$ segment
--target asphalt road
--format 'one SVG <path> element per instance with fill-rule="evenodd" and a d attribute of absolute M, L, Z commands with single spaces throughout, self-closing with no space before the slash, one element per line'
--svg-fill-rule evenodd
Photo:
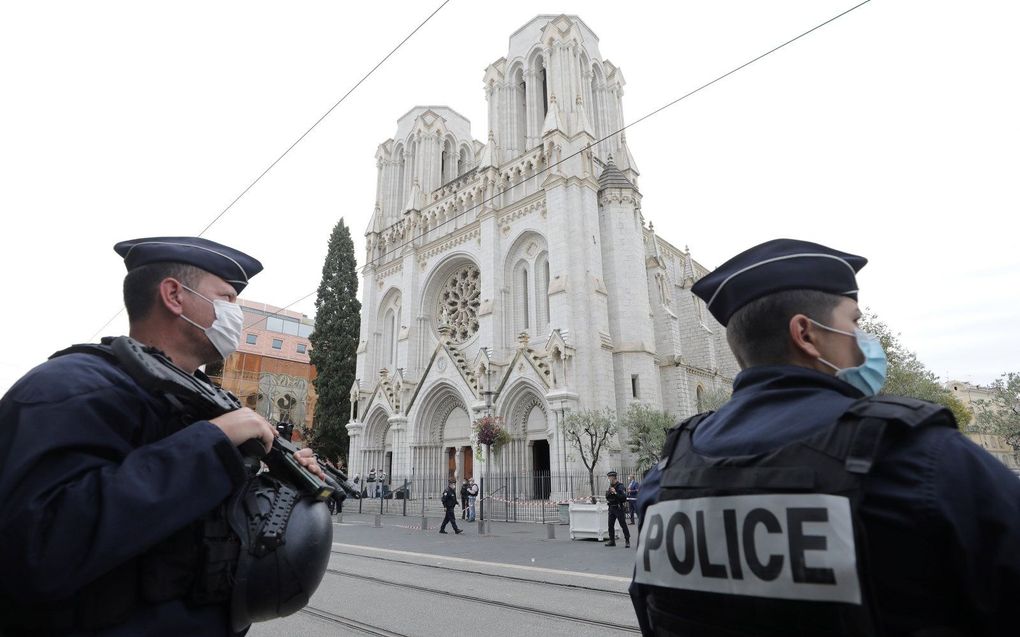
<path fill-rule="evenodd" d="M 544 526 L 525 523 L 490 523 L 487 535 L 480 535 L 475 524 L 462 523 L 463 534 L 438 535 L 438 520 L 429 520 L 429 531 L 420 531 L 420 518 L 384 516 L 376 529 L 373 515 L 346 514 L 343 523 L 334 525 L 334 546 L 329 569 L 307 608 L 292 616 L 252 626 L 250 637 L 296 635 L 311 637 L 345 635 L 499 635 L 588 636 L 638 634 L 636 620 L 626 591 L 633 565 L 634 551 L 622 547 L 604 548 L 601 543 L 588 540 L 570 541 L 566 526 L 555 526 L 556 538 L 549 540 Z"/>

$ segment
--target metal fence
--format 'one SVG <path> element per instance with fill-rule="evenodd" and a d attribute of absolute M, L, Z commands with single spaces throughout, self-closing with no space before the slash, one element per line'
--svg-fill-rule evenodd
<path fill-rule="evenodd" d="M 488 476 L 483 475 L 477 480 L 479 491 L 475 506 L 477 519 L 510 522 L 551 522 L 560 520 L 560 505 L 565 505 L 572 501 L 590 501 L 593 482 L 595 497 L 602 502 L 610 481 L 601 471 L 590 477 L 586 471 L 557 473 L 547 471 L 519 472 L 492 471 Z M 345 509 L 366 513 L 377 513 L 415 517 L 442 517 L 445 512 L 440 498 L 450 479 L 448 474 L 439 473 L 434 475 L 397 477 L 387 476 L 381 480 L 367 481 L 360 484 L 363 496 L 360 500 L 345 502 Z M 458 503 L 456 514 L 461 517 L 461 486 L 465 482 L 458 480 L 456 488 Z M 628 473 L 620 472 L 619 479 L 626 489 Z"/>

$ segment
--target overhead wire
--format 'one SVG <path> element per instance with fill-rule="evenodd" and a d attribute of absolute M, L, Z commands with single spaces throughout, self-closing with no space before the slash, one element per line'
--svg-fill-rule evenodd
<path fill-rule="evenodd" d="M 621 133 L 631 127 L 694 95 L 699 92 L 817 30 L 852 12 L 872 0 L 864 0 L 858 4 L 836 15 L 738 66 L 691 91 L 651 111 L 611 133 L 587 145 L 583 148 L 534 173 L 513 185 L 519 185 L 536 178 L 572 158 Z M 503 195 L 500 192 L 456 214 L 399 244 L 367 262 L 360 270 L 379 264 L 389 255 L 426 236 L 435 230 L 456 220 Z"/>
<path fill-rule="evenodd" d="M 384 63 L 427 23 L 444 7 L 452 0 L 445 0 L 434 10 L 364 75 L 335 103 L 304 132 L 227 206 L 208 223 L 197 236 L 201 237 L 217 222 L 269 172 L 275 166 L 328 116 Z M 123 306 L 89 338 L 89 342 L 94 341 L 96 337 L 124 312 Z M 314 291 L 289 304 L 292 305 L 299 302 L 314 293 Z"/>

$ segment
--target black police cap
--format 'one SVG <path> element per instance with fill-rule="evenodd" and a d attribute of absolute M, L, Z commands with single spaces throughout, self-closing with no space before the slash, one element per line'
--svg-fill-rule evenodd
<path fill-rule="evenodd" d="M 704 301 L 712 315 L 724 326 L 738 309 L 757 299 L 777 292 L 789 290 L 815 290 L 857 299 L 858 286 L 855 275 L 867 262 L 867 258 L 838 251 L 816 243 L 790 239 L 775 239 L 753 247 L 735 256 L 695 283 L 691 291 Z"/>
<path fill-rule="evenodd" d="M 153 237 L 123 241 L 116 244 L 113 249 L 124 259 L 128 272 L 143 265 L 160 262 L 168 262 L 188 264 L 215 275 L 232 285 L 239 294 L 252 278 L 263 269 L 262 264 L 256 259 L 240 251 L 200 237 Z"/>
<path fill-rule="evenodd" d="M 615 471 L 610 471 L 606 474 L 608 478 L 609 477 L 617 477 L 618 475 L 619 474 Z"/>

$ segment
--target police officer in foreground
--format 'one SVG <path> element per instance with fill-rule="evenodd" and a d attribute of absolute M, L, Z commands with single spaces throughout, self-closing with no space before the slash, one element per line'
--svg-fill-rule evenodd
<path fill-rule="evenodd" d="M 605 546 L 610 547 L 616 546 L 615 525 L 618 521 L 625 537 L 625 547 L 630 549 L 630 532 L 626 521 L 625 508 L 627 501 L 627 496 L 624 486 L 617 479 L 618 475 L 617 471 L 608 471 L 607 476 L 610 482 L 605 494 L 608 507 L 608 525 L 609 539 Z"/>
<path fill-rule="evenodd" d="M 169 399 L 146 390 L 123 367 L 101 355 L 81 352 L 57 355 L 25 374 L 0 401 L 0 610 L 0 633 L 5 635 L 220 636 L 243 632 L 250 618 L 232 627 L 229 591 L 216 588 L 233 581 L 232 562 L 205 550 L 215 546 L 226 550 L 237 543 L 204 543 L 205 522 L 250 476 L 237 447 L 254 439 L 270 449 L 275 430 L 264 418 L 247 407 L 199 422 L 182 422 Z M 211 241 L 190 237 L 162 237 L 121 242 L 114 247 L 128 268 L 123 288 L 132 339 L 163 351 L 185 373 L 207 382 L 198 367 L 225 359 L 238 347 L 243 318 L 235 298 L 263 267 L 251 256 Z M 321 479 L 322 475 L 309 448 L 297 453 L 298 462 Z M 241 605 L 261 594 L 257 589 Z"/>
<path fill-rule="evenodd" d="M 780 238 L 742 252 L 696 283 L 692 290 L 727 330 L 727 339 L 742 369 L 735 380 L 732 398 L 716 412 L 691 417 L 669 431 L 661 462 L 649 472 L 638 498 L 640 535 L 631 594 L 644 635 L 1016 635 L 1020 630 L 1014 607 L 1020 598 L 1020 482 L 1003 465 L 958 432 L 951 412 L 936 404 L 911 399 L 877 395 L 885 379 L 886 357 L 877 339 L 859 329 L 856 274 L 866 263 L 865 258 L 807 242 Z"/>

